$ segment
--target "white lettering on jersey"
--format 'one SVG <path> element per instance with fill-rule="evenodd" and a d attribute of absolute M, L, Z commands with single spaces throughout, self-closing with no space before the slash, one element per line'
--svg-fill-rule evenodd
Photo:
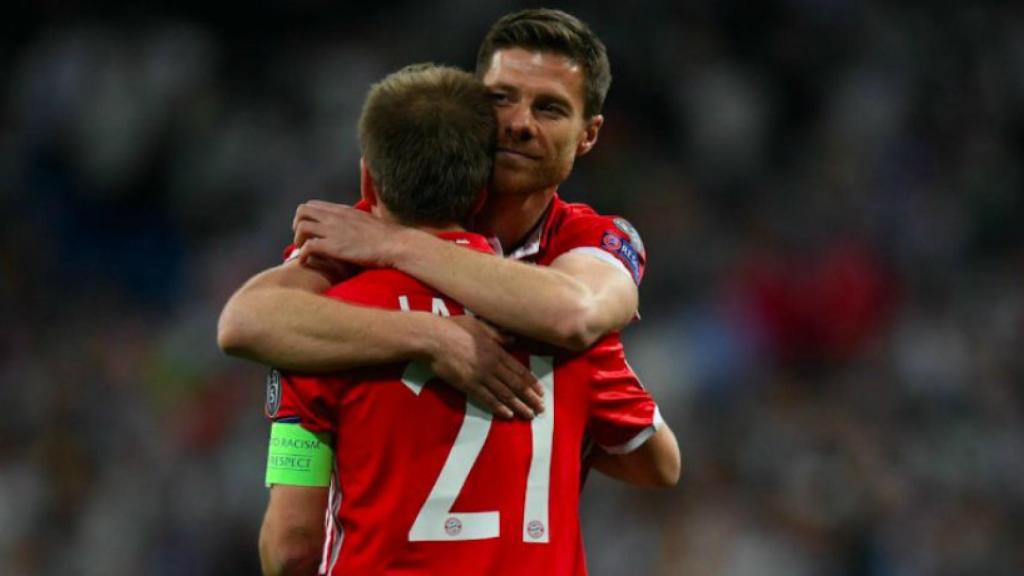
<path fill-rule="evenodd" d="M 410 307 L 408 297 L 407 295 L 401 295 L 398 297 L 399 305 L 400 309 L 407 312 L 410 311 Z"/>
<path fill-rule="evenodd" d="M 432 313 L 444 317 L 450 317 L 450 313 L 443 299 L 435 297 L 432 301 Z"/>

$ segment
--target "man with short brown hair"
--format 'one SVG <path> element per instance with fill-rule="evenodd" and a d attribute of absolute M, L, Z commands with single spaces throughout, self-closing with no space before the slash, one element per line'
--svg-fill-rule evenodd
<path fill-rule="evenodd" d="M 401 363 L 323 376 L 272 372 L 266 412 L 273 421 L 266 480 L 272 491 L 259 541 L 265 574 L 312 573 L 319 557 L 321 574 L 491 574 L 586 574 L 579 525 L 579 482 L 584 466 L 579 457 L 589 441 L 613 453 L 631 452 L 664 428 L 655 403 L 628 367 L 617 339 L 583 352 L 561 351 L 523 339 L 514 353 L 542 383 L 549 409 L 530 421 L 500 420 L 436 378 L 421 362 Z M 466 72 L 419 64 L 390 75 L 371 89 L 359 124 L 363 157 L 361 189 L 375 218 L 414 227 L 428 237 L 465 252 L 492 253 L 485 238 L 462 228 L 490 174 L 495 130 L 494 113 L 481 84 Z M 325 295 L 359 305 L 449 317 L 463 314 L 462 305 L 396 269 L 371 267 L 330 288 Z"/>
<path fill-rule="evenodd" d="M 476 229 L 495 235 L 508 255 L 546 267 L 526 266 L 512 260 L 497 263 L 439 249 L 430 239 L 383 225 L 348 207 L 315 201 L 301 205 L 296 216 L 297 242 L 305 255 L 315 254 L 361 264 L 392 264 L 460 299 L 482 316 L 507 329 L 563 347 L 583 349 L 630 322 L 638 306 L 637 286 L 646 256 L 637 232 L 624 219 L 600 217 L 582 205 L 570 205 L 556 199 L 555 189 L 569 175 L 576 157 L 587 154 L 596 142 L 603 120 L 599 108 L 610 81 L 604 47 L 584 23 L 561 11 L 538 9 L 511 14 L 494 23 L 479 53 L 477 73 L 491 91 L 499 122 L 496 162 L 490 194 L 474 224 Z M 259 274 L 234 295 L 222 313 L 218 338 L 226 352 L 288 368 L 325 371 L 409 359 L 428 359 L 439 374 L 502 416 L 530 416 L 542 405 L 529 374 L 501 370 L 505 363 L 498 341 L 472 322 L 446 323 L 427 318 L 403 318 L 335 303 L 327 305 L 312 295 L 323 291 L 332 281 L 299 266 L 287 266 Z M 545 255 L 533 250 L 535 236 L 570 212 L 576 215 L 554 235 L 544 233 Z"/>
<path fill-rule="evenodd" d="M 565 203 L 555 191 L 570 173 L 575 159 L 588 153 L 596 143 L 603 120 L 599 106 L 611 74 L 590 62 L 607 62 L 603 45 L 584 23 L 563 12 L 543 9 L 519 12 L 500 19 L 489 32 L 478 70 L 498 116 L 497 149 L 489 196 L 473 222 L 474 229 L 494 235 L 508 257 L 501 260 L 446 244 L 420 231 L 380 221 L 359 210 L 315 200 L 299 207 L 294 220 L 300 259 L 254 277 L 231 298 L 221 316 L 218 339 L 225 351 L 285 368 L 308 371 L 332 371 L 399 361 L 422 360 L 440 377 L 504 418 L 533 416 L 544 408 L 537 380 L 501 350 L 501 337 L 472 319 L 446 320 L 422 314 L 397 314 L 329 301 L 319 296 L 333 280 L 300 263 L 313 256 L 368 266 L 394 267 L 438 289 L 503 329 L 572 351 L 617 344 L 617 331 L 635 317 L 646 254 L 638 232 L 623 218 L 600 215 L 585 205 Z M 598 454 L 593 463 L 603 472 L 640 484 L 674 484 L 678 476 L 678 451 L 665 428 L 624 459 Z M 635 457 L 641 466 L 622 465 Z M 644 459 L 674 452 L 676 457 Z"/>

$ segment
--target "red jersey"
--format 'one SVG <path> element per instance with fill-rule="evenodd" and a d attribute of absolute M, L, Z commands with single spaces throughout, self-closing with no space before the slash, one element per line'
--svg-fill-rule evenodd
<path fill-rule="evenodd" d="M 604 345 L 579 354 L 569 354 L 534 345 L 514 353 L 529 366 L 546 388 L 546 411 L 530 422 L 497 420 L 446 384 L 432 379 L 428 369 L 416 363 L 357 370 L 327 377 L 283 376 L 280 403 L 270 417 L 299 422 L 307 429 L 333 436 L 336 464 L 328 510 L 328 532 L 321 574 L 453 575 L 586 574 L 578 512 L 582 452 L 586 433 L 606 449 L 619 453 L 637 447 L 651 435 L 661 420 L 656 405 L 625 362 L 621 345 L 603 341 Z M 443 315 L 464 313 L 462 307 L 411 277 L 391 269 L 370 269 L 332 288 L 327 295 L 353 303 L 383 308 L 428 311 Z M 477 250 L 487 250 L 483 237 L 466 233 L 441 236 Z"/>
<path fill-rule="evenodd" d="M 621 217 L 601 215 L 585 204 L 565 202 L 556 194 L 543 217 L 521 246 L 505 256 L 510 258 L 522 260 L 544 266 L 549 265 L 558 257 L 569 252 L 586 253 L 606 261 L 620 268 L 639 285 L 645 269 L 646 255 L 643 243 L 637 231 L 628 221 Z"/>

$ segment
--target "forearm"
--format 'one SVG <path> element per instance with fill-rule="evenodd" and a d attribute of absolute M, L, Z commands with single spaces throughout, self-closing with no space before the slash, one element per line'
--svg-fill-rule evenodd
<path fill-rule="evenodd" d="M 624 454 L 610 454 L 598 448 L 591 461 L 592 466 L 603 474 L 637 486 L 648 487 L 670 487 L 676 485 L 680 476 L 681 462 L 680 453 L 675 435 L 667 425 L 663 425 L 643 445 L 631 452 Z"/>
<path fill-rule="evenodd" d="M 284 485 L 272 485 L 270 492 L 270 497 L 259 534 L 259 554 L 263 573 L 268 576 L 314 575 L 317 570 L 325 535 L 323 521 L 328 493 L 327 488 Z"/>
<path fill-rule="evenodd" d="M 478 315 L 510 331 L 564 348 L 579 350 L 587 348 L 602 335 L 628 323 L 634 309 L 609 312 L 604 301 L 607 295 L 561 270 L 508 260 L 497 259 L 492 256 L 464 249 L 451 243 L 439 241 L 424 234 L 410 231 L 400 246 L 394 262 L 396 267 L 459 301 Z M 607 266 L 596 261 L 595 266 Z"/>
<path fill-rule="evenodd" d="M 319 540 L 312 534 L 293 534 L 287 544 L 291 549 L 282 548 L 283 543 L 276 543 L 261 532 L 259 550 L 261 569 L 264 576 L 311 576 L 316 574 L 319 566 L 322 541 L 322 534 Z"/>
<path fill-rule="evenodd" d="M 434 336 L 442 320 L 425 313 L 398 313 L 351 305 L 318 294 L 327 288 L 326 282 L 292 264 L 276 268 L 255 277 L 232 296 L 222 312 L 218 328 L 218 343 L 226 353 L 284 369 L 308 372 L 329 372 L 362 366 L 428 358 L 436 345 Z"/>

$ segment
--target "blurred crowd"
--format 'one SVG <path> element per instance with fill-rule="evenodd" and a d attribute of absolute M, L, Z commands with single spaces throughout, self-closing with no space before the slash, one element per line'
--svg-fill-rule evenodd
<path fill-rule="evenodd" d="M 823 0 L 638 2 L 616 7 L 570 2 L 559 5 L 588 21 L 609 47 L 614 78 L 600 143 L 563 188 L 562 195 L 629 218 L 643 235 L 649 256 L 639 321 L 625 331 L 629 357 L 679 437 L 684 463 L 683 481 L 673 491 L 643 492 L 591 475 L 582 508 L 593 575 L 1007 575 L 1024 573 L 1024 7 L 1006 1 L 941 5 Z M 75 3 L 39 3 L 24 9 L 0 42 L 0 504 L 1 574 L 257 574 L 256 537 L 266 496 L 262 481 L 268 427 L 261 414 L 264 369 L 222 356 L 214 343 L 217 314 L 231 292 L 253 273 L 277 262 L 297 203 L 312 197 L 351 202 L 359 189 L 355 121 L 369 83 L 404 64 L 427 60 L 470 67 L 486 27 L 518 2 L 381 3 L 354 7 L 313 0 L 238 11 L 208 6 L 90 11 Z"/>

